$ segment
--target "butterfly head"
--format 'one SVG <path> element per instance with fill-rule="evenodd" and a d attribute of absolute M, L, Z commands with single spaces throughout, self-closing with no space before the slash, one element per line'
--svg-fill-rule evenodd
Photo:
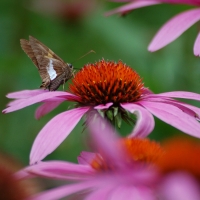
<path fill-rule="evenodd" d="M 67 63 L 68 68 L 69 67 L 71 74 L 71 78 L 74 77 L 75 70 L 74 69 L 73 65 L 71 63 Z"/>
<path fill-rule="evenodd" d="M 67 63 L 68 67 L 73 70 L 73 65 L 71 63 Z"/>

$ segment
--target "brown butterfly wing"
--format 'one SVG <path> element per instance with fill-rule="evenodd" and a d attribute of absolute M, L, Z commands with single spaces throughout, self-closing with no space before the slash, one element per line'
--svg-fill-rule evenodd
<path fill-rule="evenodd" d="M 49 86 L 49 90 L 52 91 L 57 89 L 60 85 L 65 83 L 68 80 L 73 77 L 73 68 L 70 68 L 69 64 L 64 64 L 62 63 L 58 60 L 51 60 L 53 63 L 54 70 L 56 71 L 56 75 L 57 75 L 55 79 L 52 79 L 50 84 Z"/>
<path fill-rule="evenodd" d="M 24 51 L 33 62 L 38 69 L 38 63 L 32 48 L 29 41 L 24 39 L 21 39 L 20 42 L 21 46 Z"/>
<path fill-rule="evenodd" d="M 29 39 L 31 47 L 32 48 L 37 59 L 40 59 L 40 56 L 48 56 L 61 61 L 63 63 L 65 63 L 62 59 L 51 50 L 45 45 L 35 38 L 31 36 L 29 36 Z"/>
<path fill-rule="evenodd" d="M 47 70 L 47 67 L 52 63 L 54 70 L 55 68 L 56 73 L 56 77 L 61 75 L 63 73 L 65 64 L 63 60 L 52 51 L 46 46 L 38 40 L 35 38 L 31 36 L 29 36 L 29 41 L 22 39 L 20 41 L 22 48 L 29 57 L 33 62 L 35 64 L 39 71 L 40 77 L 41 75 L 42 83 L 41 88 L 43 88 L 45 89 L 49 87 L 52 80 Z"/>

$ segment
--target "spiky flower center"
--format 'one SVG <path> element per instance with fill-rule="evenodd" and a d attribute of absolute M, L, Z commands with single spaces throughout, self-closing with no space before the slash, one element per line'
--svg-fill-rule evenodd
<path fill-rule="evenodd" d="M 127 163 L 131 163 L 140 162 L 148 164 L 157 163 L 158 159 L 164 155 L 164 151 L 159 144 L 153 141 L 148 140 L 150 139 L 130 138 L 126 138 L 119 141 L 119 145 L 124 149 L 124 155 L 126 158 Z M 113 167 L 110 163 L 108 164 L 103 158 L 100 154 L 96 154 L 95 158 L 92 160 L 91 165 L 93 168 L 99 171 L 105 171 L 109 169 L 112 169 Z"/>
<path fill-rule="evenodd" d="M 119 106 L 120 103 L 127 102 L 135 102 L 140 98 L 142 94 L 143 84 L 139 75 L 131 68 L 125 64 L 120 61 L 116 62 L 102 60 L 93 64 L 87 64 L 77 73 L 72 81 L 72 83 L 69 87 L 70 91 L 81 99 L 78 103 L 82 105 L 89 105 L 93 106 L 101 104 L 105 104 L 111 102 L 113 103 L 113 106 Z"/>

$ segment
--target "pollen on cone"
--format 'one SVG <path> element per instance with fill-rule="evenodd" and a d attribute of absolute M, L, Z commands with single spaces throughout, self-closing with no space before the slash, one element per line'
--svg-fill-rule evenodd
<path fill-rule="evenodd" d="M 137 138 L 128 138 L 121 140 L 121 141 L 124 146 L 127 153 L 132 160 L 137 161 L 145 162 L 149 163 L 153 163 L 157 161 L 158 159 L 164 155 L 164 151 L 159 144 L 146 138 L 145 139 Z"/>
<path fill-rule="evenodd" d="M 136 162 L 140 162 L 148 164 L 153 164 L 157 163 L 159 158 L 163 156 L 165 153 L 161 146 L 157 143 L 146 138 L 145 139 L 137 138 L 123 138 L 125 139 L 120 139 L 118 144 L 120 148 L 124 149 L 124 156 L 126 157 L 126 161 L 129 163 Z M 96 154 L 90 165 L 96 170 L 99 171 L 106 171 L 113 168 L 114 166 L 113 167 L 111 163 L 106 163 L 106 161 L 99 155 L 101 154 Z"/>
<path fill-rule="evenodd" d="M 116 62 L 102 60 L 93 64 L 88 64 L 83 67 L 79 72 L 77 72 L 69 88 L 72 93 L 81 98 L 79 103 L 83 105 L 93 105 L 93 106 L 101 104 L 105 104 L 111 102 L 118 107 L 119 103 L 128 102 L 133 102 L 137 100 L 141 97 L 143 86 L 142 80 L 138 74 L 130 67 L 120 61 Z"/>

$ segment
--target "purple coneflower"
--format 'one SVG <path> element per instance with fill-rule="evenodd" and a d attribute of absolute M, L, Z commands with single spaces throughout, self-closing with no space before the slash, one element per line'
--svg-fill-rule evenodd
<path fill-rule="evenodd" d="M 47 178 L 70 181 L 73 182 L 38 194 L 28 200 L 40 200 L 44 199 L 49 200 L 58 199 L 75 194 L 76 195 L 84 195 L 85 199 L 90 200 L 94 199 L 98 200 L 102 199 L 129 200 L 135 199 L 146 200 L 151 200 L 156 199 L 153 189 L 158 177 L 150 163 L 155 162 L 163 153 L 163 151 L 159 144 L 152 142 L 147 139 L 132 138 L 120 139 L 113 129 L 103 122 L 97 119 L 94 123 L 89 123 L 89 126 L 91 133 L 93 147 L 99 153 L 82 152 L 78 159 L 79 164 L 61 161 L 52 161 L 40 162 L 34 165 L 28 167 L 15 174 L 19 178 L 28 178 L 36 176 Z M 77 199 L 76 196 L 73 198 Z"/>
<path fill-rule="evenodd" d="M 113 122 L 120 127 L 123 118 L 127 121 L 131 121 L 129 114 L 132 113 L 138 118 L 133 130 L 129 137 L 145 137 L 154 129 L 154 120 L 153 115 L 167 123 L 186 133 L 196 137 L 200 137 L 200 126 L 199 122 L 200 108 L 172 99 L 175 98 L 183 98 L 187 99 L 200 100 L 200 95 L 195 93 L 179 91 L 162 93 L 158 94 L 153 94 L 149 89 L 145 88 L 139 75 L 130 67 L 120 61 L 118 63 L 102 60 L 93 64 L 88 64 L 81 69 L 73 78 L 72 83 L 69 87 L 69 92 L 59 91 L 51 92 L 40 90 L 25 90 L 8 94 L 7 97 L 17 99 L 8 104 L 8 107 L 2 112 L 6 113 L 21 109 L 30 105 L 41 102 L 44 103 L 36 110 L 36 119 L 49 112 L 61 103 L 65 101 L 72 101 L 77 103 L 76 108 L 61 113 L 48 122 L 35 139 L 31 152 L 30 159 L 30 163 L 32 164 L 41 160 L 57 148 L 70 133 L 83 116 L 93 110 L 98 110 L 101 115 Z"/>
<path fill-rule="evenodd" d="M 200 8 L 195 8 L 188 10 L 181 13 L 177 15 L 164 24 L 155 36 L 151 42 L 148 48 L 148 50 L 153 52 L 154 51 L 158 50 L 170 43 L 176 39 L 184 32 L 194 24 L 200 20 Z M 106 13 L 107 16 L 112 14 L 119 13 L 124 14 L 138 8 L 154 5 L 162 3 L 175 4 L 186 4 L 194 6 L 200 6 L 200 1 L 198 0 L 135 0 L 133 1 L 129 0 L 125 1 L 121 0 L 114 0 L 117 2 L 127 2 L 129 3 L 125 5 Z M 194 44 L 194 46 L 193 51 L 196 56 L 200 56 L 200 33 L 198 33 L 198 35 Z"/>
<path fill-rule="evenodd" d="M 39 162 L 38 164 L 27 167 L 16 174 L 16 177 L 20 179 L 34 177 L 36 176 L 60 180 L 72 181 L 72 183 L 48 190 L 34 196 L 29 200 L 40 200 L 45 199 L 49 200 L 58 199 L 66 196 L 70 196 L 73 194 L 88 200 L 99 199 L 112 199 L 121 200 L 125 199 L 156 200 L 186 199 L 199 200 L 200 196 L 199 184 L 200 172 L 200 163 L 198 158 L 200 151 L 199 143 L 192 140 L 175 138 L 171 139 L 163 144 L 162 146 L 155 142 L 148 139 L 136 138 L 118 138 L 118 135 L 104 122 L 98 123 L 97 119 L 95 122 L 88 125 L 91 130 L 90 134 L 93 139 L 91 142 L 97 153 L 82 152 L 78 158 L 79 164 L 61 161 L 53 161 Z"/>

